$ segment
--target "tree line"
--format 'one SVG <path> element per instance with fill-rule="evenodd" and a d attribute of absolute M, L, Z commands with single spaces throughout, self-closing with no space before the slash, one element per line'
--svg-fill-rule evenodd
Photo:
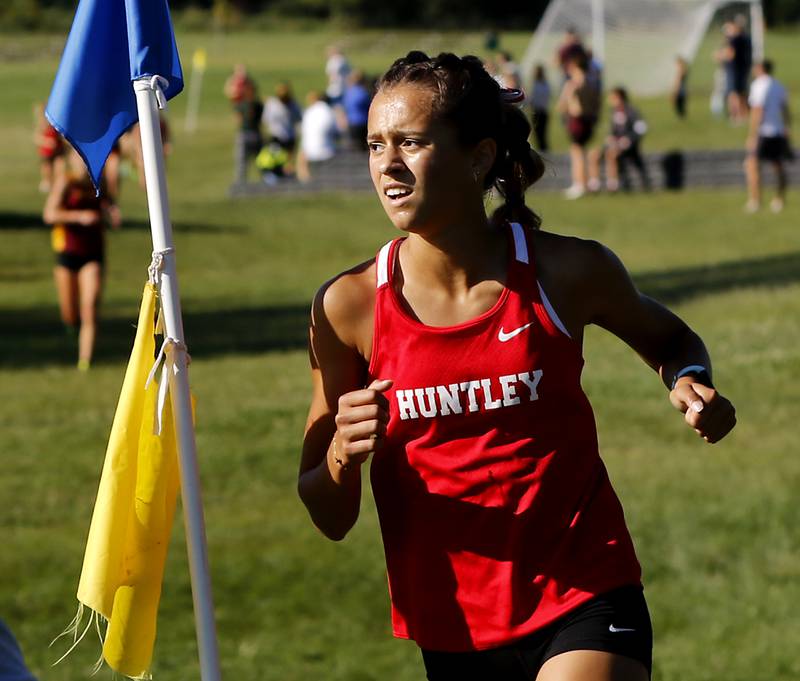
<path fill-rule="evenodd" d="M 374 27 L 447 29 L 466 28 L 533 30 L 549 3 L 545 0 L 507 0 L 501 3 L 489 3 L 477 0 L 406 0 L 402 3 L 379 3 L 374 0 L 170 0 L 170 5 L 179 21 L 182 13 L 206 14 L 211 22 L 226 17 L 235 17 L 241 20 L 230 25 L 246 23 L 247 18 L 256 15 L 268 15 L 276 19 L 324 21 L 333 20 L 353 26 Z M 65 21 L 70 21 L 78 0 L 1 0 L 0 5 L 0 27 L 8 29 L 56 29 Z M 800 0 L 763 0 L 765 18 L 770 27 L 800 22 Z"/>

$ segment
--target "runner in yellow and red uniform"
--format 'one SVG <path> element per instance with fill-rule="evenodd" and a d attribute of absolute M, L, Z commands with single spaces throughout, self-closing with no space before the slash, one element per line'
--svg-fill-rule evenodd
<path fill-rule="evenodd" d="M 114 227 L 119 227 L 119 212 L 116 206 L 103 195 L 97 196 L 83 161 L 74 149 L 69 151 L 66 171 L 56 178 L 44 208 L 43 217 L 45 223 L 52 225 L 52 245 L 56 255 L 54 275 L 62 320 L 69 330 L 78 329 L 79 352 L 78 369 L 87 370 L 91 363 L 96 337 L 97 313 L 102 290 L 104 258 L 104 232 L 107 221 Z"/>

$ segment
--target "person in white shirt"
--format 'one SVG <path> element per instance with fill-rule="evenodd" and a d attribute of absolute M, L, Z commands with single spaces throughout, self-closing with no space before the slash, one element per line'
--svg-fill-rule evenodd
<path fill-rule="evenodd" d="M 314 166 L 332 159 L 336 153 L 336 141 L 338 134 L 336 118 L 332 109 L 319 92 L 311 91 L 306 98 L 307 107 L 303 115 L 301 127 L 300 153 L 298 159 L 298 175 L 302 181 L 309 179 L 313 171 Z"/>
<path fill-rule="evenodd" d="M 760 164 L 762 160 L 771 163 L 775 170 L 777 181 L 776 195 L 769 205 L 774 212 L 780 212 L 784 207 L 787 179 L 784 162 L 793 158 L 789 141 L 790 115 L 787 92 L 783 85 L 772 76 L 773 64 L 769 59 L 754 66 L 753 73 L 754 77 L 749 94 L 750 118 L 745 169 L 747 178 L 748 198 L 745 208 L 747 212 L 756 212 L 761 206 L 761 187 Z"/>
<path fill-rule="evenodd" d="M 276 86 L 274 95 L 265 100 L 262 121 L 267 129 L 270 140 L 275 142 L 290 153 L 294 152 L 296 141 L 296 126 L 302 121 L 302 112 L 293 95 L 289 83 L 281 82 Z"/>
<path fill-rule="evenodd" d="M 342 98 L 351 70 L 350 64 L 347 59 L 338 46 L 331 46 L 328 50 L 328 57 L 325 68 L 328 81 L 328 85 L 326 91 L 326 95 L 332 107 L 339 104 Z"/>

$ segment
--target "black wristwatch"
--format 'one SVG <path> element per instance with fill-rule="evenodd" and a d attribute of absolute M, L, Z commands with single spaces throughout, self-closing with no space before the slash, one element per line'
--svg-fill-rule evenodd
<path fill-rule="evenodd" d="M 677 372 L 672 379 L 670 391 L 674 389 L 679 378 L 686 376 L 692 376 L 697 383 L 713 389 L 714 387 L 708 370 L 703 365 L 689 365 Z"/>

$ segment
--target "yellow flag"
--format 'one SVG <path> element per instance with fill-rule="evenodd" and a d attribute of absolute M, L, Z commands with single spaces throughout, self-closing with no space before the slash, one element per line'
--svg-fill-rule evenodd
<path fill-rule="evenodd" d="M 134 345 L 129 361 L 112 427 L 90 529 L 78 591 L 78 601 L 109 620 L 103 647 L 103 657 L 113 670 L 130 677 L 146 677 L 151 663 L 156 631 L 157 610 L 179 483 L 176 442 L 170 403 L 166 401 L 161 435 L 154 434 L 158 385 L 154 382 L 145 390 L 147 378 L 154 361 L 156 289 L 149 283 L 145 286 Z"/>

